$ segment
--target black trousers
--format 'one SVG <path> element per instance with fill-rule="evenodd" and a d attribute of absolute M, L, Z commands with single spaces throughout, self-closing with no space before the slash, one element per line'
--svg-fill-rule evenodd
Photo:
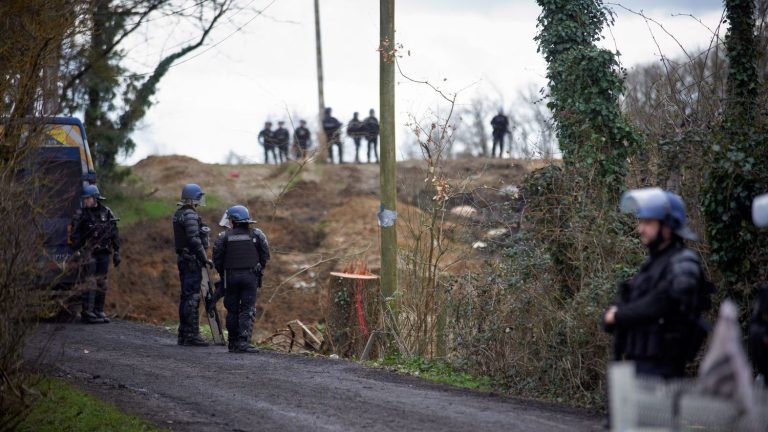
<path fill-rule="evenodd" d="M 276 165 L 278 163 L 277 156 L 275 149 L 275 146 L 271 145 L 265 145 L 264 148 L 264 154 L 265 164 L 269 164 L 269 154 L 271 153 L 273 161 Z"/>
<path fill-rule="evenodd" d="M 503 157 L 504 140 L 504 136 L 503 134 L 501 135 L 493 134 L 493 139 L 491 157 L 495 157 L 496 149 L 498 144 L 499 151 L 498 154 L 499 158 Z"/>
<path fill-rule="evenodd" d="M 228 269 L 226 272 L 226 291 L 224 299 L 224 305 L 227 311 L 226 322 L 226 326 L 228 333 L 228 340 L 235 342 L 250 342 L 253 330 L 253 326 L 256 316 L 256 301 L 257 293 L 260 283 L 260 276 L 250 269 Z"/>
<path fill-rule="evenodd" d="M 91 259 L 85 264 L 84 274 L 85 278 L 85 286 L 81 296 L 82 302 L 82 310 L 88 312 L 103 312 L 104 308 L 106 293 L 108 288 L 107 281 L 107 276 L 109 267 L 110 255 L 109 251 L 95 252 L 91 255 Z"/>
<path fill-rule="evenodd" d="M 177 262 L 181 287 L 179 305 L 179 337 L 191 337 L 199 334 L 199 315 L 200 293 L 202 278 L 202 267 L 194 256 L 190 255 L 178 255 Z"/>
<path fill-rule="evenodd" d="M 377 148 L 378 146 L 378 136 L 367 137 L 367 159 L 370 164 L 371 160 L 371 153 L 372 151 L 375 158 L 376 164 L 379 161 Z"/>

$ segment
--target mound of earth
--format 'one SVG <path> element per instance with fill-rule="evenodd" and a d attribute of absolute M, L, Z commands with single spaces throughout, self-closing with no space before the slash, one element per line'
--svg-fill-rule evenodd
<path fill-rule="evenodd" d="M 226 207 L 235 203 L 245 203 L 269 239 L 272 256 L 257 303 L 259 315 L 255 332 L 256 340 L 265 339 L 294 318 L 311 325 L 325 320 L 324 305 L 328 303 L 329 272 L 341 269 L 353 259 L 365 261 L 374 273 L 379 271 L 378 183 L 378 165 L 309 165 L 288 164 L 281 166 L 249 165 L 209 165 L 185 156 L 148 157 L 132 168 L 133 177 L 155 192 L 155 197 L 175 201 L 184 183 L 197 182 L 220 203 L 219 208 L 207 207 L 200 214 L 212 228 L 212 239 L 220 230 L 217 223 Z M 109 311 L 117 316 L 153 323 L 174 323 L 178 321 L 179 282 L 169 214 L 165 219 L 143 220 L 121 228 L 123 265 L 110 274 Z M 448 206 L 469 205 L 479 209 L 473 220 L 448 214 L 441 216 L 446 236 L 443 246 L 448 250 L 443 263 L 457 263 L 448 270 L 456 273 L 476 270 L 488 256 L 472 247 L 490 226 L 503 233 L 516 214 L 504 189 L 518 184 L 528 167 L 515 161 L 478 159 L 446 162 L 445 173 L 458 192 Z M 430 203 L 432 197 L 423 164 L 417 161 L 398 163 L 398 244 L 404 249 L 412 248 L 418 238 L 426 246 L 423 230 L 426 215 L 418 207 Z"/>

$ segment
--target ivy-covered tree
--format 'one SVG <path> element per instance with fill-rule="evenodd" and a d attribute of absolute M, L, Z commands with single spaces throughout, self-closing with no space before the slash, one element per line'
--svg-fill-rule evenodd
<path fill-rule="evenodd" d="M 89 140 L 100 177 L 114 178 L 117 157 L 120 153 L 129 154 L 135 147 L 131 135 L 152 104 L 159 83 L 169 70 L 173 63 L 202 46 L 213 29 L 232 7 L 236 0 L 83 0 L 81 6 L 87 11 L 81 24 L 87 31 L 88 37 L 69 40 L 62 48 L 61 76 L 62 84 L 61 101 L 62 113 L 84 112 L 84 122 L 89 135 Z M 143 28 L 150 22 L 161 18 L 175 20 L 198 27 L 197 35 L 160 60 L 149 74 L 137 74 L 123 66 L 127 53 L 123 47 L 125 41 L 130 35 Z"/>
<path fill-rule="evenodd" d="M 707 231 L 711 252 L 710 260 L 721 270 L 728 286 L 728 295 L 742 298 L 753 282 L 768 278 L 768 240 L 765 234 L 759 234 L 751 223 L 751 203 L 754 196 L 765 191 L 768 186 L 768 149 L 766 145 L 765 114 L 760 108 L 760 93 L 761 85 L 757 68 L 758 58 L 755 19 L 755 2 L 751 0 L 725 0 L 726 19 L 730 26 L 725 39 L 725 44 L 728 67 L 727 96 L 718 133 L 711 145 L 706 148 L 710 165 L 702 198 L 703 208 L 707 223 Z"/>
<path fill-rule="evenodd" d="M 548 106 L 553 112 L 560 147 L 566 166 L 576 171 L 582 180 L 589 183 L 596 182 L 591 189 L 605 191 L 613 198 L 623 187 L 623 179 L 627 171 L 627 160 L 636 151 L 638 140 L 636 133 L 620 111 L 618 103 L 624 89 L 624 73 L 614 53 L 596 46 L 604 26 L 612 24 L 612 15 L 604 8 L 601 0 L 537 0 L 542 9 L 538 19 L 539 34 L 535 37 L 541 52 L 548 64 L 549 96 Z"/>

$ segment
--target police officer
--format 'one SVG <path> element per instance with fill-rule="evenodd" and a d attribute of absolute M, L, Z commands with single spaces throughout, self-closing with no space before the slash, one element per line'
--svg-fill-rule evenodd
<path fill-rule="evenodd" d="M 359 120 L 358 116 L 358 112 L 353 112 L 353 118 L 347 123 L 347 135 L 352 138 L 355 146 L 355 163 L 359 163 L 359 153 L 361 141 L 365 133 L 363 123 Z"/>
<path fill-rule="evenodd" d="M 340 164 L 343 163 L 343 146 L 340 137 L 340 129 L 342 124 L 339 120 L 332 116 L 332 110 L 330 107 L 326 107 L 322 124 L 328 145 L 329 159 L 330 163 L 333 163 L 333 147 L 338 145 L 338 159 Z"/>
<path fill-rule="evenodd" d="M 688 228 L 684 203 L 678 195 L 654 187 L 629 191 L 623 195 L 621 205 L 622 212 L 633 213 L 639 219 L 637 230 L 642 244 L 647 247 L 649 255 L 637 274 L 630 280 L 620 284 L 618 300 L 603 314 L 604 328 L 615 336 L 614 355 L 616 360 L 630 360 L 635 362 L 637 373 L 667 378 L 683 377 L 686 362 L 692 361 L 706 337 L 706 331 L 700 315 L 710 307 L 711 284 L 706 281 L 697 253 L 685 246 L 683 239 L 696 240 L 697 236 Z"/>
<path fill-rule="evenodd" d="M 259 132 L 258 136 L 258 140 L 260 144 L 264 147 L 264 158 L 265 164 L 269 164 L 269 154 L 272 153 L 272 158 L 275 164 L 277 164 L 277 157 L 275 151 L 274 137 L 273 136 L 274 133 L 271 129 L 273 123 L 266 121 L 263 129 Z"/>
<path fill-rule="evenodd" d="M 504 140 L 505 135 L 509 133 L 509 122 L 508 117 L 504 114 L 502 109 L 500 108 L 496 116 L 493 117 L 491 121 L 492 131 L 492 136 L 493 140 L 491 157 L 494 158 L 497 146 L 498 144 L 499 152 L 499 158 L 502 158 L 503 154 Z"/>
<path fill-rule="evenodd" d="M 226 324 L 228 335 L 228 347 L 230 352 L 243 353 L 257 353 L 258 349 L 250 344 L 256 315 L 256 297 L 258 288 L 260 288 L 264 270 L 270 257 L 267 239 L 264 233 L 258 228 L 250 229 L 249 225 L 255 223 L 250 217 L 248 209 L 240 204 L 227 209 L 222 225 L 231 226 L 231 229 L 221 233 L 214 244 L 213 253 L 214 262 L 218 272 L 223 276 L 225 289 L 224 304 L 227 311 Z"/>
<path fill-rule="evenodd" d="M 299 159 L 304 158 L 306 155 L 311 142 L 311 134 L 306 125 L 306 120 L 299 120 L 299 127 L 295 129 L 294 134 L 294 143 L 296 147 L 296 158 Z"/>
<path fill-rule="evenodd" d="M 177 263 L 181 285 L 179 311 L 178 344 L 184 346 L 205 346 L 209 344 L 199 335 L 199 308 L 202 277 L 202 266 L 207 265 L 212 268 L 212 263 L 208 258 L 206 252 L 209 242 L 209 228 L 202 220 L 196 210 L 198 206 L 204 205 L 204 194 L 200 186 L 196 184 L 187 184 L 182 188 L 181 201 L 177 204 L 179 208 L 175 213 L 172 220 Z"/>
<path fill-rule="evenodd" d="M 86 323 L 106 323 L 111 322 L 104 312 L 110 253 L 114 267 L 118 267 L 121 261 L 119 252 L 120 243 L 117 225 L 117 219 L 111 209 L 101 204 L 105 197 L 101 196 L 96 185 L 89 184 L 83 188 L 82 199 L 82 208 L 77 210 L 71 223 L 71 242 L 72 248 L 83 264 L 84 274 L 88 285 L 82 294 L 82 305 L 81 320 Z"/>
<path fill-rule="evenodd" d="M 377 150 L 378 142 L 378 137 L 380 129 L 379 123 L 375 115 L 374 109 L 369 109 L 369 115 L 363 122 L 363 127 L 365 131 L 365 135 L 367 142 L 367 159 L 369 164 L 371 161 L 371 153 L 372 151 L 377 164 L 378 162 L 378 154 Z"/>
<path fill-rule="evenodd" d="M 749 343 L 748 345 L 751 358 L 756 370 L 763 378 L 765 384 L 765 377 L 768 376 L 768 282 L 761 282 L 757 287 L 750 322 L 748 336 Z M 768 227 L 768 194 L 764 194 L 754 199 L 752 207 L 752 215 L 754 224 L 760 228 L 764 228 Z"/>
<path fill-rule="evenodd" d="M 274 142 L 278 149 L 279 161 L 280 165 L 281 164 L 288 161 L 288 151 L 290 139 L 289 131 L 284 127 L 284 121 L 278 121 L 278 127 L 273 133 L 273 138 Z"/>

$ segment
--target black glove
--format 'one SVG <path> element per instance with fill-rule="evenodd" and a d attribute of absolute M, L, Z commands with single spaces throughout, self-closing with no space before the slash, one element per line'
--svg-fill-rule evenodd
<path fill-rule="evenodd" d="M 205 264 L 209 269 L 213 269 L 214 268 L 214 264 L 212 260 L 208 259 L 205 260 Z"/>
<path fill-rule="evenodd" d="M 114 252 L 112 258 L 113 264 L 116 269 L 120 264 L 121 262 L 121 257 L 119 253 L 118 252 Z"/>

